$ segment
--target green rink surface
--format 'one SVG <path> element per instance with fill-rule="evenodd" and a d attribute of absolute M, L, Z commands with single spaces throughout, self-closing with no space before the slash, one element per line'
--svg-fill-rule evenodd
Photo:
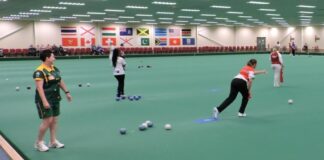
<path fill-rule="evenodd" d="M 0 114 L 0 130 L 31 160 L 67 160 L 76 159 L 80 160 L 99 159 L 124 160 L 228 160 L 242 159 L 257 160 L 293 160 L 320 159 L 324 158 L 323 127 L 324 118 L 323 95 L 324 83 L 323 56 L 310 56 L 303 55 L 294 57 L 287 55 L 283 55 L 285 65 L 284 72 L 285 83 L 279 88 L 273 88 L 273 73 L 267 54 L 249 54 L 247 55 L 227 55 L 160 57 L 142 57 L 126 58 L 127 63 L 125 91 L 127 95 L 141 95 L 142 99 L 138 101 L 125 100 L 117 102 L 115 98 L 117 82 L 112 74 L 112 68 L 108 59 L 60 59 L 55 62 L 56 66 L 62 71 L 62 75 L 73 97 L 73 101 L 69 104 L 65 98 L 61 101 L 61 110 L 57 138 L 67 146 L 63 149 L 52 149 L 45 153 L 38 152 L 33 147 L 40 123 L 34 102 L 35 85 L 31 74 L 41 62 L 37 60 L 21 61 L 0 61 L 0 97 L 1 101 Z M 220 104 L 228 95 L 231 80 L 247 62 L 251 58 L 256 58 L 258 62 L 257 69 L 267 69 L 269 74 L 256 76 L 252 89 L 252 98 L 249 102 L 246 110 L 247 118 L 238 118 L 237 114 L 241 101 L 241 95 L 221 114 L 219 120 L 207 123 L 197 123 L 196 120 L 210 118 L 212 114 L 212 108 Z M 149 119 L 154 123 L 154 127 L 144 131 L 139 131 L 137 126 Z M 127 135 L 119 135 L 119 128 L 127 128 Z M 163 126 L 167 123 L 172 124 L 172 130 L 166 131 Z M 45 141 L 49 142 L 49 133 L 47 131 Z M 293 99 L 294 103 L 288 105 L 288 99 Z M 16 86 L 20 86 L 20 91 L 15 90 Z M 30 85 L 32 90 L 25 89 Z M 83 83 L 83 88 L 77 85 Z M 137 68 L 143 64 L 144 68 Z M 153 67 L 146 68 L 147 64 Z M 91 86 L 87 87 L 88 82 Z"/>

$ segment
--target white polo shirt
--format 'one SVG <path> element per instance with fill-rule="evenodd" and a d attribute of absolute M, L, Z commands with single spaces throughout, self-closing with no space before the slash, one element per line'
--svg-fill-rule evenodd
<path fill-rule="evenodd" d="M 117 60 L 116 66 L 117 67 L 113 68 L 113 75 L 124 75 L 125 73 L 124 67 L 126 64 L 126 62 L 124 58 L 120 57 L 118 57 Z"/>

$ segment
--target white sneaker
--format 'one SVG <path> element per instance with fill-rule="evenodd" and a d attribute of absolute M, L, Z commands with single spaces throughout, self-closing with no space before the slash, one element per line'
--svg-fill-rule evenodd
<path fill-rule="evenodd" d="M 213 118 L 217 119 L 218 117 L 219 112 L 217 108 L 215 106 L 213 109 Z"/>
<path fill-rule="evenodd" d="M 239 117 L 246 117 L 247 116 L 246 113 L 240 113 L 239 111 L 238 116 Z"/>
<path fill-rule="evenodd" d="M 45 152 L 49 150 L 49 148 L 45 145 L 44 141 L 39 142 L 37 144 L 37 141 L 34 145 L 35 149 L 36 149 L 41 152 Z"/>
<path fill-rule="evenodd" d="M 49 143 L 49 147 L 52 148 L 64 148 L 64 144 L 61 143 L 57 140 L 56 139 L 54 143 Z"/>

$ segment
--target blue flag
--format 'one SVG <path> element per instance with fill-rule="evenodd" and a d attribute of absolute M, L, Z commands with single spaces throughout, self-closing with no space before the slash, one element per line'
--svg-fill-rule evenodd
<path fill-rule="evenodd" d="M 155 36 L 166 36 L 167 34 L 167 29 L 165 28 L 155 28 Z"/>
<path fill-rule="evenodd" d="M 120 36 L 132 36 L 133 34 L 133 28 L 120 28 Z"/>
<path fill-rule="evenodd" d="M 195 45 L 195 38 L 182 38 L 182 41 L 183 45 Z"/>

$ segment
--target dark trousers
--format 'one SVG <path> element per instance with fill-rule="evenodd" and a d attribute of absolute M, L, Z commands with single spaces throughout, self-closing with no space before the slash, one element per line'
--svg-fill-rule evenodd
<path fill-rule="evenodd" d="M 244 113 L 249 99 L 249 92 L 247 86 L 247 82 L 241 79 L 236 78 L 234 79 L 233 79 L 231 83 L 231 87 L 229 96 L 225 99 L 221 105 L 217 107 L 218 111 L 221 112 L 224 110 L 236 99 L 238 92 L 240 92 L 242 96 L 242 101 L 241 106 L 239 110 L 240 113 Z"/>
<path fill-rule="evenodd" d="M 117 94 L 116 96 L 119 97 L 122 95 L 124 95 L 124 87 L 125 75 L 115 75 L 115 77 L 117 80 L 118 81 Z"/>
<path fill-rule="evenodd" d="M 292 55 L 295 56 L 295 49 L 292 49 Z"/>

